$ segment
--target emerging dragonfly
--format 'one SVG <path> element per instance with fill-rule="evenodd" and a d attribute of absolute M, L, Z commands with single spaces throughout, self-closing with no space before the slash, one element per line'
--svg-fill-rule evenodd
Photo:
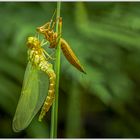
<path fill-rule="evenodd" d="M 37 28 L 37 31 L 42 34 L 44 34 L 47 41 L 49 41 L 50 45 L 50 48 L 56 48 L 58 43 L 57 39 L 59 36 L 56 31 L 55 33 L 54 30 L 53 30 L 56 23 L 57 22 L 52 20 L 54 15 L 54 13 L 50 21 L 51 22 L 48 22 L 42 26 Z M 62 38 L 60 38 L 61 46 L 62 51 L 68 61 L 75 67 L 80 71 L 86 74 L 86 73 L 83 67 L 80 63 L 80 62 L 72 50 L 67 42 Z M 60 23 L 62 23 L 62 18 L 60 17 L 57 19 L 55 20 L 59 20 Z"/>
<path fill-rule="evenodd" d="M 54 97 L 55 87 L 55 82 L 56 76 L 53 69 L 52 64 L 47 61 L 52 57 L 42 48 L 42 43 L 35 37 L 28 37 L 27 44 L 28 48 L 29 48 L 28 52 L 28 56 L 29 60 L 25 73 L 20 99 L 18 103 L 17 107 L 13 121 L 13 130 L 16 132 L 20 131 L 26 128 L 37 113 L 43 104 L 39 118 L 39 121 L 41 121 L 47 111 L 48 111 L 52 104 L 55 96 Z M 46 57 L 47 54 L 49 58 Z M 48 84 L 49 86 L 49 91 L 48 88 Z M 48 94 L 47 96 L 47 92 L 48 90 Z M 49 81 L 48 79 L 49 76 Z"/>

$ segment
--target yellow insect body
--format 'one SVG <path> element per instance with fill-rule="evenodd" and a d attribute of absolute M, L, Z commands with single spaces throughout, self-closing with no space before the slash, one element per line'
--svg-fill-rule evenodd
<path fill-rule="evenodd" d="M 55 97 L 54 93 L 55 91 L 55 82 L 56 76 L 53 69 L 52 68 L 52 64 L 50 64 L 47 60 L 46 56 L 44 54 L 44 50 L 45 49 L 41 48 L 41 45 L 38 39 L 34 37 L 29 37 L 27 42 L 27 46 L 30 48 L 28 52 L 29 56 L 29 61 L 31 61 L 33 65 L 34 65 L 38 68 L 43 71 L 48 75 L 49 79 L 49 87 L 48 94 L 45 101 L 43 106 L 39 117 L 39 121 L 41 121 L 47 111 L 48 111 L 52 104 Z"/>
<path fill-rule="evenodd" d="M 60 38 L 61 46 L 62 51 L 68 61 L 75 67 L 80 71 L 84 73 L 86 73 L 84 69 L 80 63 L 80 62 L 73 51 L 72 50 L 66 41 L 62 38 Z M 53 30 L 55 23 L 54 21 L 51 28 L 51 22 L 47 22 L 46 24 L 42 26 L 37 28 L 37 31 L 40 33 L 44 34 L 46 39 L 46 40 L 50 42 L 50 48 L 56 48 L 58 41 L 57 43 L 58 34 L 55 32 Z M 59 22 L 61 25 L 62 21 L 62 18 L 59 18 Z"/>

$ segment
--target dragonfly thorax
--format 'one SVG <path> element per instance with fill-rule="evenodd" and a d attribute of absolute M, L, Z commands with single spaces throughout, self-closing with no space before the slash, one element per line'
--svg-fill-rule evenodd
<path fill-rule="evenodd" d="M 30 49 L 29 51 L 28 49 L 28 54 L 29 60 L 30 62 L 41 70 L 45 72 L 46 72 L 50 69 L 52 69 L 52 64 L 47 61 L 46 62 L 46 58 L 43 52 L 41 53 L 43 54 L 38 53 L 36 50 L 32 49 Z"/>
<path fill-rule="evenodd" d="M 38 50 L 32 49 L 28 50 L 28 52 L 29 60 L 33 63 L 37 65 L 42 61 L 45 61 L 45 57 L 43 53 L 42 51 L 42 53 L 37 51 Z"/>

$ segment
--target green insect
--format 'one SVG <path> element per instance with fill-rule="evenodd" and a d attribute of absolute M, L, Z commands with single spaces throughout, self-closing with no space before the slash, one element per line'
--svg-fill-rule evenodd
<path fill-rule="evenodd" d="M 48 111 L 52 104 L 55 97 L 54 95 L 55 91 L 55 82 L 56 76 L 51 63 L 48 62 L 48 57 L 47 59 L 46 54 L 50 58 L 52 57 L 43 49 L 41 44 L 43 44 L 35 37 L 28 37 L 27 43 L 28 49 L 29 47 L 28 54 L 29 62 L 28 62 L 24 78 L 23 85 L 20 98 L 17 107 L 13 121 L 13 130 L 16 132 L 20 131 L 24 129 L 29 125 L 33 118 L 35 116 L 42 106 L 41 112 L 39 117 L 39 121 L 41 121 L 47 111 Z M 49 86 L 49 91 L 48 88 L 48 84 Z M 47 93 L 48 90 L 48 95 Z"/>

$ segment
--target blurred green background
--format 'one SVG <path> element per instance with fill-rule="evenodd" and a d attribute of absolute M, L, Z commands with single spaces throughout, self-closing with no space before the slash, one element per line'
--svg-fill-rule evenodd
<path fill-rule="evenodd" d="M 106 2 L 88 2 L 84 3 L 80 2 L 62 2 L 61 9 L 61 15 L 63 18 L 63 31 L 62 35 L 68 42 L 86 69 L 87 75 L 82 74 L 69 64 L 61 52 L 61 60 L 60 89 L 59 101 L 58 136 L 60 138 L 136 138 L 140 137 L 140 113 L 139 109 L 140 103 L 140 23 L 140 3 Z M 56 7 L 56 2 L 38 2 L 34 3 L 16 2 L 0 2 L 0 9 L 0 63 L 0 137 L 3 138 L 21 138 L 45 138 L 49 137 L 51 117 L 50 115 L 51 111 L 48 112 L 42 123 L 37 122 L 38 114 L 33 120 L 29 127 L 20 133 L 13 133 L 11 125 L 20 94 L 25 70 L 27 63 L 27 53 L 26 40 L 28 36 L 34 36 L 36 27 L 43 25 L 45 22 L 49 21 Z"/>

